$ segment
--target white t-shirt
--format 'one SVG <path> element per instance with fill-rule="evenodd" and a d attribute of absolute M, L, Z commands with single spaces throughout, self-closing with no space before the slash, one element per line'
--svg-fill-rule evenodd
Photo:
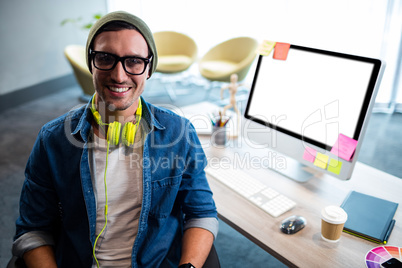
<path fill-rule="evenodd" d="M 121 141 L 118 146 L 114 146 L 110 143 L 107 167 L 106 179 L 108 203 L 107 226 L 100 236 L 95 247 L 95 255 L 99 263 L 100 267 L 131 267 L 131 261 L 132 249 L 137 232 L 142 202 L 142 166 L 137 162 L 142 158 L 143 150 L 143 146 L 134 146 L 135 148 L 125 146 Z M 106 140 L 93 135 L 94 146 L 91 159 L 92 165 L 91 172 L 96 175 L 92 177 L 97 207 L 96 230 L 97 237 L 104 227 L 105 221 L 105 192 L 104 177 L 106 165 L 106 160 L 107 144 Z M 136 141 L 141 140 L 141 132 L 139 129 L 136 136 Z M 94 262 L 92 267 L 96 267 L 96 262 Z"/>

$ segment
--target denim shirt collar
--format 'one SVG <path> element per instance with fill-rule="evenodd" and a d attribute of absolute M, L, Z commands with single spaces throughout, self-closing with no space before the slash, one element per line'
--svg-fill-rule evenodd
<path fill-rule="evenodd" d="M 150 133 L 154 128 L 158 130 L 164 130 L 165 128 L 155 117 L 153 111 L 155 108 L 152 104 L 145 102 L 143 98 L 141 96 L 142 107 L 143 111 L 142 112 L 142 117 L 144 120 L 146 124 L 147 128 L 147 133 Z"/>
<path fill-rule="evenodd" d="M 91 105 L 92 97 L 85 106 L 84 110 L 81 116 L 78 114 L 72 115 L 72 117 L 76 116 L 80 116 L 79 121 L 75 129 L 70 134 L 74 136 L 79 136 L 82 141 L 86 143 L 88 142 L 88 139 L 91 128 L 91 121 L 93 117 L 90 109 Z M 163 130 L 166 128 L 157 120 L 152 112 L 154 110 L 154 106 L 148 103 L 140 96 L 142 103 L 142 110 L 143 108 L 142 115 L 143 123 L 142 123 L 148 135 L 154 128 L 158 130 Z"/>

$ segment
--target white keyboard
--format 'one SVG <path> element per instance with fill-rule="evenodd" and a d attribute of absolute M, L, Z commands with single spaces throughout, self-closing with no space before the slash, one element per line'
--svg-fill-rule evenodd
<path fill-rule="evenodd" d="M 244 172 L 238 169 L 234 169 L 233 167 L 227 168 L 212 168 L 208 166 L 205 170 L 208 175 L 210 175 L 247 199 L 272 216 L 277 217 L 291 209 L 297 204 L 294 201 L 276 191 Z"/>

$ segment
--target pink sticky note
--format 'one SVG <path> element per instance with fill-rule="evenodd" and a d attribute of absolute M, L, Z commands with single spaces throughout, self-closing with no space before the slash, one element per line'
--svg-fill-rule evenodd
<path fill-rule="evenodd" d="M 279 60 L 286 60 L 287 58 L 288 52 L 290 48 L 290 44 L 288 43 L 283 43 L 277 42 L 275 46 L 275 48 L 273 58 Z"/>
<path fill-rule="evenodd" d="M 331 152 L 332 153 L 336 155 L 345 160 L 350 161 L 353 157 L 357 145 L 357 141 L 342 134 L 339 134 L 339 136 L 334 146 L 332 147 Z"/>
<path fill-rule="evenodd" d="M 303 155 L 303 159 L 305 159 L 307 161 L 314 163 L 316 155 L 316 150 L 313 149 L 309 147 L 306 147 L 306 148 Z"/>

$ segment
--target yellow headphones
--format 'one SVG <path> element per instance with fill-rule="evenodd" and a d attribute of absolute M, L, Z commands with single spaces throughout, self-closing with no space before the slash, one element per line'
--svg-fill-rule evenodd
<path fill-rule="evenodd" d="M 118 145 L 120 136 L 121 128 L 121 123 L 116 121 L 109 123 L 103 123 L 103 122 L 99 113 L 95 107 L 95 100 L 96 92 L 92 99 L 91 111 L 93 115 L 95 120 L 103 130 L 103 126 L 108 125 L 107 138 L 106 136 L 107 141 L 115 145 Z M 139 99 L 139 103 L 136 112 L 136 123 L 128 122 L 124 124 L 122 132 L 122 137 L 123 143 L 127 146 L 134 144 L 134 139 L 139 126 L 140 121 L 142 116 L 142 106 L 141 99 Z"/>
<path fill-rule="evenodd" d="M 95 107 L 95 100 L 96 92 L 92 98 L 91 107 L 91 111 L 93 115 L 95 120 L 103 130 L 103 126 L 108 125 L 107 140 L 107 149 L 105 171 L 104 176 L 105 198 L 105 207 L 104 211 L 105 219 L 105 223 L 101 231 L 96 238 L 93 247 L 93 256 L 98 268 L 99 268 L 99 263 L 96 257 L 95 252 L 97 242 L 99 238 L 106 228 L 108 219 L 108 196 L 107 191 L 106 176 L 108 164 L 109 147 L 110 143 L 117 145 L 119 144 L 119 140 L 121 128 L 121 123 L 116 121 L 108 124 L 103 122 L 99 113 Z M 134 143 L 135 136 L 138 129 L 139 125 L 142 115 L 142 108 L 141 99 L 139 99 L 139 103 L 136 112 L 136 123 L 129 122 L 124 124 L 122 136 L 123 142 L 127 147 Z"/>

